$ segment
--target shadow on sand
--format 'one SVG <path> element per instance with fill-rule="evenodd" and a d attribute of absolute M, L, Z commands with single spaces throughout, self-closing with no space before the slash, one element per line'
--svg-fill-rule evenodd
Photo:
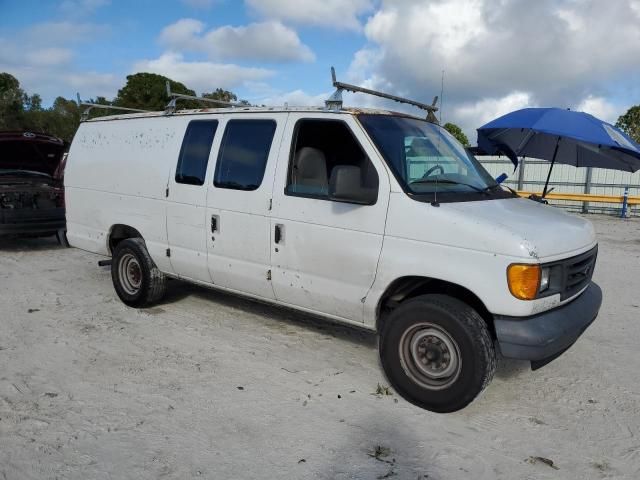
<path fill-rule="evenodd" d="M 42 251 L 62 249 L 66 248 L 60 245 L 55 235 L 42 237 L 0 236 L 0 251 L 13 252 Z"/>
<path fill-rule="evenodd" d="M 213 305 L 218 304 L 228 308 L 238 309 L 245 313 L 253 314 L 294 326 L 300 326 L 354 342 L 373 349 L 377 349 L 377 335 L 373 332 L 353 326 L 336 323 L 326 319 L 285 307 L 272 305 L 258 300 L 249 299 L 230 293 L 200 286 L 183 281 L 171 279 L 168 285 L 166 296 L 157 306 L 173 304 L 190 297 L 201 299 L 209 302 Z"/>

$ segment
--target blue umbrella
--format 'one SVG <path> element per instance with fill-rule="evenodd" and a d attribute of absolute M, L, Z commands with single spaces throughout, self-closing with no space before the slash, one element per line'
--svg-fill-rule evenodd
<path fill-rule="evenodd" d="M 550 160 L 551 164 L 543 192 L 543 198 L 546 194 L 551 172 L 555 163 L 567 164 L 579 167 L 591 167 L 613 169 L 634 172 L 640 169 L 640 146 L 621 131 L 612 125 L 586 113 L 556 108 L 527 108 L 509 113 L 486 124 L 478 129 L 478 148 L 489 154 L 506 154 L 517 168 L 519 156 Z"/>

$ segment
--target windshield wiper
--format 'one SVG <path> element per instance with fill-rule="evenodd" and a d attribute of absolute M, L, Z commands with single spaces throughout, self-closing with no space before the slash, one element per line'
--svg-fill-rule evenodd
<path fill-rule="evenodd" d="M 462 185 L 466 186 L 478 192 L 486 195 L 490 195 L 488 190 L 496 187 L 490 186 L 483 188 L 478 187 L 474 185 L 449 179 L 437 179 L 433 178 L 433 179 L 426 178 L 424 179 L 420 179 L 410 182 L 410 184 L 436 183 L 442 183 Z"/>
<path fill-rule="evenodd" d="M 517 191 L 506 185 L 501 184 L 498 186 L 503 186 L 505 188 L 511 193 L 515 196 L 518 197 L 519 197 L 519 195 Z"/>
<path fill-rule="evenodd" d="M 505 191 L 501 188 L 504 187 L 506 188 L 513 193 L 517 193 L 514 190 L 507 186 L 502 184 L 494 184 L 496 185 L 492 185 L 485 187 L 485 189 L 487 192 L 491 190 L 495 190 L 497 189 L 501 191 Z"/>

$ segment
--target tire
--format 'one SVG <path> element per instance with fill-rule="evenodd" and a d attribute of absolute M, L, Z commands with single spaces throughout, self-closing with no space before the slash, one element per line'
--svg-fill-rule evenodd
<path fill-rule="evenodd" d="M 142 238 L 131 238 L 121 241 L 115 248 L 112 259 L 111 270 L 112 281 L 116 292 L 122 302 L 131 307 L 143 307 L 153 305 L 162 299 L 166 291 L 167 278 L 156 266 L 149 254 Z"/>
<path fill-rule="evenodd" d="M 65 248 L 69 248 L 70 246 L 69 242 L 68 242 L 65 229 L 60 229 L 56 231 L 56 238 L 60 246 L 64 247 Z"/>
<path fill-rule="evenodd" d="M 474 309 L 459 300 L 445 295 L 428 294 L 405 301 L 390 314 L 382 329 L 379 350 L 382 366 L 389 381 L 397 392 L 410 403 L 431 411 L 442 413 L 454 412 L 463 408 L 473 401 L 492 380 L 496 367 L 496 354 L 490 334 L 484 321 Z"/>

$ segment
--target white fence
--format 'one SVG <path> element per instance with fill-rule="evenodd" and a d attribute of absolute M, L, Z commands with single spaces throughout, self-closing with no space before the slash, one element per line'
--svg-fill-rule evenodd
<path fill-rule="evenodd" d="M 633 174 L 622 171 L 572 166 L 556 164 L 553 169 L 548 188 L 554 188 L 554 193 L 584 193 L 622 196 L 627 186 L 629 195 L 640 195 L 640 171 Z M 504 173 L 510 175 L 504 184 L 514 189 L 537 192 L 542 192 L 551 162 L 529 159 L 523 160 L 515 171 L 511 162 L 504 157 L 477 157 L 483 165 L 495 178 Z M 602 213 L 616 215 L 621 215 L 622 204 L 596 203 L 550 200 L 551 203 L 573 211 L 588 213 Z M 640 206 L 627 206 L 627 216 L 640 216 Z"/>

